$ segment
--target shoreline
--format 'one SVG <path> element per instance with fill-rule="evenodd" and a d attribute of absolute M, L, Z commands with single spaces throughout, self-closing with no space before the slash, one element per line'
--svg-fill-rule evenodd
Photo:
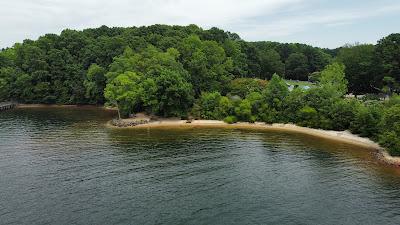
<path fill-rule="evenodd" d="M 100 105 L 81 105 L 73 104 L 69 105 L 61 104 L 60 105 L 56 104 L 17 104 L 16 108 L 22 108 L 20 109 L 31 108 L 100 108 L 105 110 L 116 111 L 118 110 L 116 108 L 108 107 Z"/>
<path fill-rule="evenodd" d="M 272 124 L 267 124 L 259 122 L 254 123 L 240 122 L 233 124 L 228 124 L 222 121 L 212 120 L 194 120 L 190 123 L 186 120 L 179 120 L 164 119 L 157 121 L 153 121 L 145 124 L 135 125 L 137 126 L 120 127 L 112 125 L 110 121 L 107 124 L 108 127 L 116 129 L 152 129 L 150 128 L 158 129 L 181 128 L 195 128 L 199 127 L 204 128 L 220 128 L 235 129 L 260 130 L 281 131 L 295 133 L 299 133 L 321 138 L 339 142 L 376 150 L 376 158 L 386 164 L 393 166 L 400 167 L 400 157 L 394 157 L 389 155 L 388 152 L 377 143 L 367 138 L 361 137 L 348 131 L 338 131 L 317 129 L 298 126 L 294 124 L 282 124 L 278 123 Z"/>

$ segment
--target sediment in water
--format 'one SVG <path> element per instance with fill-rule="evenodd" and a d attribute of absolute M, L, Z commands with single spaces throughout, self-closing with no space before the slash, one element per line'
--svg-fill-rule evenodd
<path fill-rule="evenodd" d="M 134 124 L 130 126 L 127 123 L 123 126 L 115 126 L 111 121 L 107 125 L 114 128 L 131 128 L 135 129 L 152 128 L 164 129 L 177 128 L 192 128 L 201 127 L 216 128 L 239 129 L 257 129 L 301 133 L 317 137 L 359 146 L 362 147 L 376 150 L 377 159 L 389 165 L 400 167 L 400 157 L 393 157 L 389 155 L 387 151 L 378 144 L 370 139 L 358 136 L 348 131 L 336 131 L 317 129 L 302 127 L 292 124 L 267 124 L 258 122 L 252 123 L 243 122 L 232 124 L 228 124 L 222 121 L 210 120 L 195 120 L 191 121 L 185 120 L 179 120 L 164 119 L 156 121 L 150 121 L 143 123 Z"/>

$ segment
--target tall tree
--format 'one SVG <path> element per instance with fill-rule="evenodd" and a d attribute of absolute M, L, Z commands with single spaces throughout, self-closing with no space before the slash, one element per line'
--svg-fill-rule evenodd
<path fill-rule="evenodd" d="M 347 46 L 341 49 L 338 54 L 337 59 L 340 62 L 345 65 L 345 70 L 346 78 L 349 83 L 348 87 L 350 92 L 358 94 L 376 92 L 376 88 L 381 87 L 382 83 L 383 73 L 380 58 L 377 58 L 375 52 L 375 46 L 371 45 L 357 45 L 355 46 Z"/>
<path fill-rule="evenodd" d="M 308 65 L 308 60 L 306 56 L 304 54 L 300 53 L 292 53 L 288 58 L 285 64 L 286 64 L 286 71 L 285 78 L 299 80 L 308 80 L 308 72 L 309 74 Z"/>

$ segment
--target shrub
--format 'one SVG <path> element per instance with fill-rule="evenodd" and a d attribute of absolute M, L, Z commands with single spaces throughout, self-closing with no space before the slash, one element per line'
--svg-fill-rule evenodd
<path fill-rule="evenodd" d="M 237 118 L 234 116 L 227 116 L 224 120 L 225 123 L 232 124 L 237 122 Z"/>
<path fill-rule="evenodd" d="M 252 108 L 250 103 L 251 102 L 245 99 L 240 103 L 238 107 L 235 108 L 235 112 L 238 118 L 242 121 L 249 121 L 251 116 L 252 116 Z"/>
<path fill-rule="evenodd" d="M 233 114 L 234 112 L 234 106 L 232 101 L 227 97 L 223 96 L 224 97 L 221 97 L 219 101 L 218 106 L 216 109 L 216 113 L 215 114 L 218 119 L 221 119 Z"/>
<path fill-rule="evenodd" d="M 302 126 L 311 127 L 318 127 L 319 123 L 318 113 L 316 109 L 312 107 L 308 106 L 306 106 L 301 109 L 300 110 L 298 114 L 299 116 L 299 120 L 298 124 Z"/>
<path fill-rule="evenodd" d="M 375 139 L 378 134 L 379 130 L 379 124 L 381 120 L 382 116 L 382 108 L 378 105 L 362 105 L 356 110 L 354 120 L 351 122 L 350 129 L 352 132 L 364 137 L 370 137 Z"/>
<path fill-rule="evenodd" d="M 215 92 L 207 93 L 209 92 L 204 92 L 200 97 L 197 104 L 199 105 L 200 111 L 200 117 L 204 119 L 218 119 L 218 115 L 217 115 L 216 111 L 219 105 L 220 100 L 222 96 L 219 92 Z"/>
<path fill-rule="evenodd" d="M 387 131 L 380 135 L 379 136 L 379 143 L 384 147 L 386 147 L 390 155 L 395 156 L 400 156 L 400 139 L 395 131 Z"/>
<path fill-rule="evenodd" d="M 229 93 L 232 95 L 236 95 L 241 97 L 242 98 L 246 97 L 249 93 L 254 92 L 262 92 L 265 88 L 267 84 L 267 81 L 265 80 L 250 78 L 238 78 L 233 80 L 232 80 L 229 85 Z"/>
<path fill-rule="evenodd" d="M 400 105 L 395 105 L 391 107 L 386 109 L 383 114 L 382 120 L 380 124 L 382 128 L 382 133 L 379 137 L 379 142 L 382 146 L 386 147 L 391 155 L 396 156 L 400 156 Z"/>
<path fill-rule="evenodd" d="M 329 118 L 331 121 L 331 129 L 336 130 L 344 130 L 349 129 L 351 124 L 354 120 L 355 118 L 355 114 L 357 110 L 360 106 L 359 102 L 355 100 L 348 100 L 340 99 L 333 104 L 330 111 L 329 112 Z"/>

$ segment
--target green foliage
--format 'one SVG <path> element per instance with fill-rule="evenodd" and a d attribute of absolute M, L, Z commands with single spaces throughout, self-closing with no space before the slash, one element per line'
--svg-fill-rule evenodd
<path fill-rule="evenodd" d="M 220 93 L 218 92 L 210 92 L 212 93 L 207 92 L 203 92 L 198 100 L 197 106 L 200 108 L 196 109 L 200 112 L 198 113 L 201 118 L 208 119 L 218 119 L 219 117 L 217 112 L 216 112 L 219 107 L 221 98 L 222 97 Z"/>
<path fill-rule="evenodd" d="M 345 130 L 349 129 L 355 118 L 355 115 L 357 111 L 359 106 L 359 102 L 355 100 L 338 99 L 332 106 L 331 109 L 328 114 L 328 117 L 331 122 L 331 124 L 330 129 L 335 130 Z"/>
<path fill-rule="evenodd" d="M 293 53 L 287 58 L 285 69 L 286 67 L 286 73 L 285 78 L 289 79 L 300 80 L 307 80 L 309 71 L 308 66 L 308 60 L 306 56 L 302 53 Z"/>
<path fill-rule="evenodd" d="M 261 74 L 260 78 L 265 79 L 271 79 L 273 74 L 278 74 L 283 75 L 285 71 L 285 66 L 283 62 L 281 61 L 281 57 L 278 52 L 273 49 L 272 49 L 270 50 L 269 50 L 264 53 L 259 53 L 260 64 Z"/>
<path fill-rule="evenodd" d="M 138 108 L 141 101 L 141 96 L 143 89 L 140 84 L 142 78 L 134 72 L 129 72 L 129 71 L 115 77 L 112 81 L 108 83 L 105 89 L 105 98 L 112 104 L 113 104 L 119 108 L 123 116 L 127 116 L 132 113 Z"/>
<path fill-rule="evenodd" d="M 304 106 L 304 107 L 300 109 L 298 114 L 299 118 L 299 124 L 302 126 L 310 127 L 314 127 L 315 128 L 319 126 L 319 116 L 317 111 L 315 108 L 308 106 Z"/>
<path fill-rule="evenodd" d="M 320 87 L 327 90 L 333 94 L 333 95 L 337 95 L 339 97 L 343 96 L 347 91 L 347 86 L 348 82 L 345 78 L 345 66 L 342 64 L 336 63 L 335 63 L 328 65 L 321 73 L 320 83 Z"/>
<path fill-rule="evenodd" d="M 388 149 L 390 154 L 394 156 L 400 156 L 400 105 L 397 104 L 385 109 L 380 125 L 382 129 L 382 131 L 380 135 L 379 136 L 379 142 L 380 144 Z"/>
<path fill-rule="evenodd" d="M 236 117 L 234 116 L 226 116 L 228 117 L 224 118 L 224 122 L 230 124 L 236 123 L 238 121 Z"/>
<path fill-rule="evenodd" d="M 376 46 L 377 58 L 382 59 L 382 63 L 384 71 L 384 74 L 388 76 L 393 78 L 397 83 L 400 82 L 400 33 L 396 33 L 388 36 L 380 40 Z M 394 91 L 398 93 L 399 86 Z"/>
<path fill-rule="evenodd" d="M 215 41 L 203 41 L 197 36 L 193 35 L 183 40 L 178 49 L 181 54 L 180 58 L 185 68 L 191 76 L 191 82 L 193 85 L 196 95 L 198 95 L 203 91 L 210 92 L 224 90 L 225 86 L 232 78 L 233 63 L 232 59 L 227 57 L 224 49 Z"/>
<path fill-rule="evenodd" d="M 100 66 L 97 65 L 97 64 L 93 64 L 89 67 L 86 78 L 84 82 L 84 85 L 86 89 L 86 93 L 85 97 L 88 99 L 89 103 L 95 104 L 104 102 L 104 88 L 106 84 L 106 80 L 105 76 L 106 70 Z"/>
<path fill-rule="evenodd" d="M 159 76 L 155 78 L 155 86 L 157 89 L 156 96 L 158 101 L 157 104 L 158 108 L 155 112 L 160 115 L 167 116 L 181 116 L 185 115 L 187 111 L 192 104 L 194 99 L 193 95 L 192 86 L 190 83 L 185 80 L 184 76 L 177 71 L 167 70 L 163 70 Z M 146 101 L 143 102 L 146 104 Z M 153 106 L 153 108 L 157 106 Z"/>
<path fill-rule="evenodd" d="M 283 103 L 283 109 L 282 111 L 284 122 L 290 122 L 294 123 L 301 122 L 302 119 L 298 116 L 298 112 L 306 105 L 305 96 L 306 95 L 305 91 L 300 88 L 295 88 L 294 90 L 290 92 L 288 96 L 285 99 Z"/>
<path fill-rule="evenodd" d="M 284 80 L 276 74 L 275 73 L 272 77 L 263 93 L 264 98 L 266 103 L 267 104 L 272 108 L 278 110 L 282 109 L 284 99 L 286 98 L 289 93 L 288 87 Z"/>
<path fill-rule="evenodd" d="M 110 69 L 106 76 L 111 83 L 120 76 L 119 73 L 133 72 L 142 78 L 139 80 L 135 80 L 136 84 L 141 91 L 138 93 L 140 101 L 130 101 L 130 110 L 145 110 L 150 113 L 153 113 L 164 116 L 181 116 L 186 114 L 187 110 L 191 107 L 194 100 L 192 84 L 188 82 L 189 74 L 177 60 L 179 53 L 176 49 L 170 48 L 165 52 L 161 52 L 153 46 L 149 46 L 140 53 L 136 54 L 129 47 L 125 50 L 123 55 L 117 57 L 110 67 Z M 107 98 L 112 101 L 113 99 Z"/>
<path fill-rule="evenodd" d="M 382 116 L 382 108 L 381 106 L 376 104 L 371 104 L 373 105 L 360 105 L 355 112 L 355 117 L 354 119 L 351 123 L 350 129 L 352 132 L 364 137 L 371 137 L 375 139 L 380 130 L 380 123 Z"/>
<path fill-rule="evenodd" d="M 236 95 L 242 97 L 240 98 L 245 98 L 249 93 L 254 92 L 261 92 L 265 89 L 267 85 L 267 81 L 265 80 L 249 78 L 239 78 L 232 80 L 229 84 L 229 94 L 233 96 Z"/>
<path fill-rule="evenodd" d="M 250 121 L 250 120 L 252 116 L 252 107 L 250 101 L 246 99 L 244 99 L 235 109 L 235 113 L 237 116 L 239 120 L 244 121 Z"/>
<path fill-rule="evenodd" d="M 346 78 L 349 82 L 349 91 L 356 94 L 365 93 L 376 92 L 375 87 L 380 87 L 381 85 L 383 76 L 382 65 L 380 58 L 376 56 L 375 47 L 374 45 L 358 45 L 354 46 L 346 46 L 340 50 L 337 57 L 337 61 L 345 65 L 345 70 Z"/>
<path fill-rule="evenodd" d="M 224 118 L 230 115 L 233 115 L 234 113 L 234 104 L 228 97 L 224 96 L 222 96 L 219 101 L 218 108 L 217 106 L 216 113 L 216 118 Z"/>

